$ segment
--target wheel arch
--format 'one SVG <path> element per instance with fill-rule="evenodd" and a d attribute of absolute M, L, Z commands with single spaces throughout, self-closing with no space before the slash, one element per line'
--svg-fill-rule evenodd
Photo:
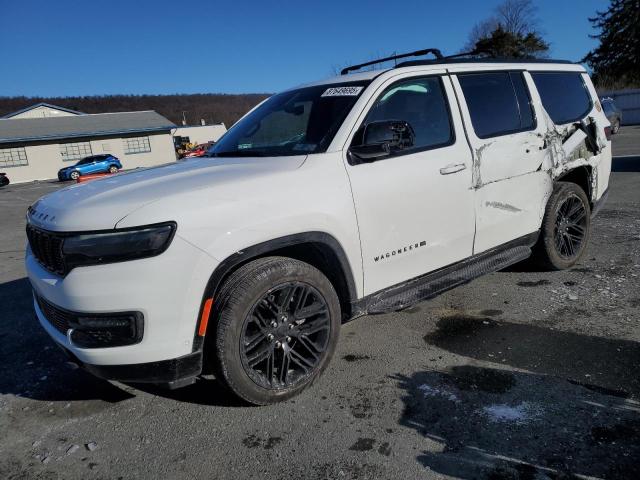
<path fill-rule="evenodd" d="M 343 319 L 351 317 L 351 308 L 357 297 L 355 281 L 351 267 L 343 247 L 332 235 L 318 231 L 312 231 L 284 236 L 244 248 L 224 259 L 216 268 L 209 279 L 202 298 L 194 340 L 194 350 L 201 348 L 203 344 L 203 337 L 198 336 L 198 331 L 207 300 L 215 298 L 225 280 L 236 270 L 243 265 L 259 258 L 270 256 L 283 256 L 306 262 L 317 268 L 327 277 L 334 287 L 339 297 Z"/>
<path fill-rule="evenodd" d="M 593 194 L 595 185 L 593 183 L 594 178 L 593 175 L 593 169 L 591 165 L 581 165 L 567 171 L 557 178 L 556 177 L 555 182 L 569 182 L 577 185 L 583 189 L 589 201 L 591 207 L 593 207 Z"/>

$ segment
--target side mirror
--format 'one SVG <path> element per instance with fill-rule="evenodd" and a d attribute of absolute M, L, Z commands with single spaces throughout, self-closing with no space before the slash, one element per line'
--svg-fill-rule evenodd
<path fill-rule="evenodd" d="M 385 120 L 372 122 L 366 125 L 362 134 L 362 143 L 359 145 L 352 145 L 349 150 L 349 153 L 361 161 L 374 161 L 414 145 L 415 135 L 413 130 L 408 122 L 401 120 Z"/>

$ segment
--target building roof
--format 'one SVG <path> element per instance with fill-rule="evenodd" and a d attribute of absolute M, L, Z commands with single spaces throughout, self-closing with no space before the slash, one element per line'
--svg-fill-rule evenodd
<path fill-rule="evenodd" d="M 58 106 L 43 102 L 41 102 L 36 104 L 29 106 L 14 112 L 8 114 L 0 118 L 5 119 L 11 118 L 15 116 L 29 111 L 41 107 L 45 107 L 69 113 L 76 115 L 82 115 L 85 113 Z"/>
<path fill-rule="evenodd" d="M 203 125 L 199 124 L 191 125 L 177 125 L 176 128 L 180 130 L 185 129 L 193 128 L 214 127 L 218 127 L 222 126 L 225 127 L 225 126 L 224 122 L 220 122 L 216 123 L 211 123 Z"/>
<path fill-rule="evenodd" d="M 166 131 L 176 128 L 176 125 L 155 111 L 137 111 L 135 112 L 125 112 L 94 114 L 86 114 L 73 116 L 38 118 L 0 119 L 0 144 L 36 141 L 67 139 L 85 137 Z"/>

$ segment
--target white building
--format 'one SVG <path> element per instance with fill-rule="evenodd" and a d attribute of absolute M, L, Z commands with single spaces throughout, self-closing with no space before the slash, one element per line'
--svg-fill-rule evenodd
<path fill-rule="evenodd" d="M 187 126 L 180 126 L 176 128 L 173 134 L 174 138 L 181 137 L 177 143 L 187 143 L 204 144 L 210 142 L 217 142 L 220 137 L 227 131 L 226 127 L 223 122 L 219 124 Z"/>
<path fill-rule="evenodd" d="M 31 108 L 10 114 L 0 120 L 0 172 L 5 172 L 13 183 L 56 178 L 58 170 L 92 154 L 110 153 L 119 158 L 125 169 L 158 165 L 176 160 L 172 134 L 177 126 L 154 111 L 123 112 L 96 114 L 84 114 L 45 104 L 39 104 Z"/>
<path fill-rule="evenodd" d="M 80 115 L 83 113 L 76 111 L 42 102 L 6 115 L 2 118 L 7 119 L 11 118 L 15 119 L 22 118 L 43 118 L 67 116 Z"/>

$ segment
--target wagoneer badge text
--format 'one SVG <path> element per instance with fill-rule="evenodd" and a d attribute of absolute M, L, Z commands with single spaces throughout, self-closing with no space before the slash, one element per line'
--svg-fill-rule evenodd
<path fill-rule="evenodd" d="M 417 242 L 414 244 L 408 245 L 393 251 L 382 254 L 379 256 L 374 257 L 374 261 L 377 262 L 386 258 L 389 258 L 393 256 L 399 255 L 403 253 L 409 252 L 418 248 L 426 246 L 427 241 L 420 241 L 419 243 Z"/>

